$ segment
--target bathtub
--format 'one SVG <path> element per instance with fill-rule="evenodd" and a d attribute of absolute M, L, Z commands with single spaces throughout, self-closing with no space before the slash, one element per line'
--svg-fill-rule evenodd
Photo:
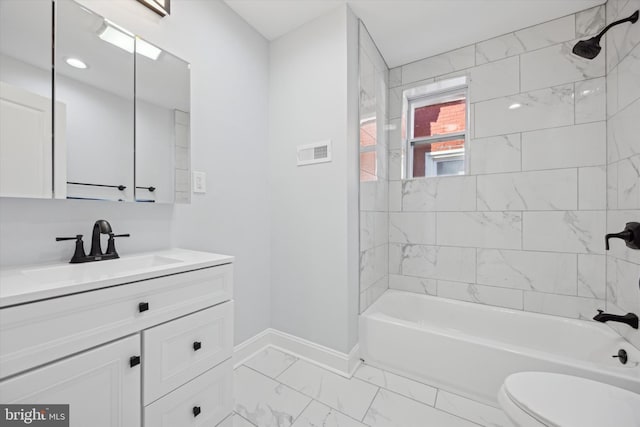
<path fill-rule="evenodd" d="M 399 291 L 388 290 L 359 317 L 361 357 L 369 364 L 451 391 L 497 407 L 497 394 L 505 378 L 512 373 L 523 371 L 543 371 L 569 374 L 589 378 L 640 393 L 640 351 L 634 347 L 604 324 L 495 307 Z M 625 366 L 612 356 L 624 348 L 629 354 L 629 361 Z"/>

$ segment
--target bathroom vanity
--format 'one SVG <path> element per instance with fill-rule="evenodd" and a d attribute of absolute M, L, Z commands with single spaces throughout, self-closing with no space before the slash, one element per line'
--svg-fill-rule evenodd
<path fill-rule="evenodd" d="M 214 426 L 231 413 L 233 408 L 232 354 L 233 346 L 233 257 L 178 249 L 164 251 L 123 257 L 119 259 L 85 264 L 63 264 L 4 270 L 0 273 L 0 399 L 2 403 L 53 404 L 70 404 L 70 426 L 123 426 Z"/>

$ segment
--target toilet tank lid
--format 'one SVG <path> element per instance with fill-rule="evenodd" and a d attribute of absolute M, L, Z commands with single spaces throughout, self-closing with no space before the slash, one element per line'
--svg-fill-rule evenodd
<path fill-rule="evenodd" d="M 521 372 L 509 376 L 504 382 L 504 389 L 508 397 L 521 409 L 545 425 L 552 427 L 565 427 L 640 426 L 640 395 L 614 386 L 583 378 L 560 374 L 541 372 Z"/>

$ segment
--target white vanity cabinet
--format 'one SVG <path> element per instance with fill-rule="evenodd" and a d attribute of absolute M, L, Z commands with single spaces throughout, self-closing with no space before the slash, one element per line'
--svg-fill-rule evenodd
<path fill-rule="evenodd" d="M 139 363 L 132 366 L 131 358 L 140 355 L 140 339 L 135 335 L 79 354 L 0 382 L 0 399 L 3 404 L 15 403 L 36 404 L 70 404 L 70 422 L 71 426 L 114 427 L 136 426 L 140 424 L 141 407 L 140 403 L 141 375 L 141 367 Z"/>
<path fill-rule="evenodd" d="M 0 282 L 0 403 L 70 404 L 70 426 L 75 427 L 152 427 L 215 426 L 233 411 L 232 353 L 233 345 L 232 257 L 179 250 L 162 255 L 174 260 L 168 268 L 156 267 L 144 274 L 124 274 L 117 268 L 132 265 L 131 261 L 103 261 L 99 267 L 84 267 L 82 283 L 75 281 L 53 293 L 51 285 L 32 288 L 29 296 L 16 293 L 16 283 L 10 283 L 18 273 L 3 271 Z M 121 278 L 104 281 L 104 269 L 109 267 L 109 262 Z M 52 273 L 52 277 L 77 274 L 74 266 L 63 266 L 65 273 Z M 90 268 L 100 268 L 100 279 L 90 283 Z M 35 270 L 22 270 L 23 276 L 32 277 Z M 83 290 L 69 294 L 69 289 Z"/>

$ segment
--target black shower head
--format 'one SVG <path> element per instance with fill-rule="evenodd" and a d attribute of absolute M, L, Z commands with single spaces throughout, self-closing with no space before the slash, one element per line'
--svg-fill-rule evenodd
<path fill-rule="evenodd" d="M 625 22 L 631 22 L 632 24 L 638 22 L 640 11 L 635 11 L 630 17 L 613 22 L 604 28 L 598 35 L 586 40 L 579 41 L 573 48 L 572 52 L 576 55 L 588 59 L 593 59 L 598 55 L 601 50 L 600 41 L 601 37 L 612 27 Z"/>
<path fill-rule="evenodd" d="M 601 47 L 599 43 L 600 40 L 598 36 L 590 38 L 592 39 L 579 41 L 573 48 L 572 52 L 576 55 L 588 59 L 592 59 L 596 57 L 599 53 L 601 51 Z"/>

